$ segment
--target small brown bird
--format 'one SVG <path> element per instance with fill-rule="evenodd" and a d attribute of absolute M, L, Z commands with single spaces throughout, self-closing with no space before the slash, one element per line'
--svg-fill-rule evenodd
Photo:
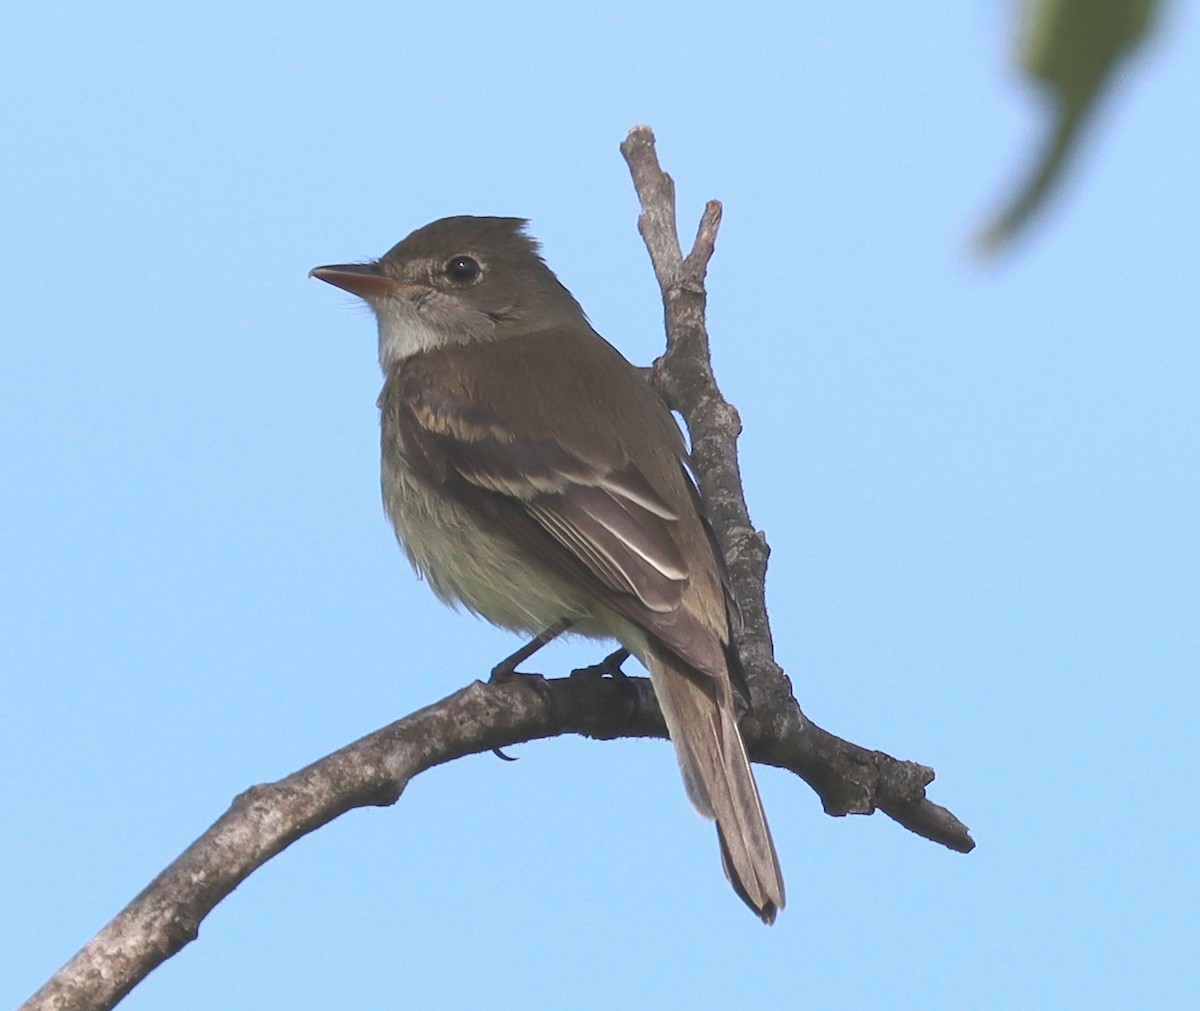
<path fill-rule="evenodd" d="M 318 266 L 310 274 L 362 297 L 377 315 L 381 367 L 382 485 L 386 509 L 410 560 L 444 602 L 461 604 L 499 626 L 536 635 L 564 630 L 618 641 L 648 668 L 690 799 L 702 815 L 716 820 L 725 871 L 738 895 L 768 924 L 786 901 L 778 861 L 736 719 L 745 684 L 731 636 L 735 613 L 718 547 L 689 471 L 685 440 L 666 406 L 632 365 L 593 330 L 579 305 L 544 262 L 522 219 L 461 216 L 438 220 L 414 232 L 374 263 Z"/>

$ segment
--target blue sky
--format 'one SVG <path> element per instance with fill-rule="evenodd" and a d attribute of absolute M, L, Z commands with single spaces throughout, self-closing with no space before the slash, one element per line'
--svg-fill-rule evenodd
<path fill-rule="evenodd" d="M 778 654 L 811 718 L 847 738 L 938 769 L 933 795 L 970 824 L 979 848 L 963 857 L 917 839 L 882 817 L 830 820 L 801 781 L 768 768 L 758 774 L 789 887 L 789 908 L 766 930 L 725 886 L 710 829 L 690 812 L 665 743 L 557 740 L 520 747 L 515 765 L 477 756 L 420 776 L 395 808 L 355 812 L 297 844 L 253 876 L 202 925 L 200 938 L 128 997 L 125 1008 L 810 1006 L 848 1008 L 1192 1006 L 1198 985 L 1195 857 L 1200 645 L 1200 299 L 1196 297 L 1200 14 L 1182 3 L 1108 103 L 1062 198 L 1011 253 L 988 265 L 968 256 L 968 239 L 1017 176 L 1039 130 L 1037 103 L 1008 68 L 1006 5 L 951 4 L 923 18 L 893 5 L 410 5 L 28 4 L 9 10 L 0 50 L 0 214 L 5 366 L 0 373 L 0 669 L 4 698 L 0 1006 L 20 1002 L 251 784 L 274 779 L 484 674 L 515 640 L 441 606 L 411 574 L 379 507 L 373 322 L 350 298 L 304 276 L 312 265 L 377 256 L 414 227 L 452 212 L 529 216 L 551 264 L 607 337 L 641 364 L 661 348 L 661 312 L 618 145 L 633 124 L 653 124 L 690 238 L 705 198 L 721 198 L 726 214 L 710 276 L 710 323 L 720 384 L 745 421 L 741 457 L 752 514 L 773 545 L 768 596 Z M 552 649 L 539 668 L 553 674 L 596 658 L 595 647 Z"/>

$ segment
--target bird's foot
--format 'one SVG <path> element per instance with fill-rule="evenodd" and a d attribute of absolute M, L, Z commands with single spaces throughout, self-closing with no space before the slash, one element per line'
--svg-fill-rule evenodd
<path fill-rule="evenodd" d="M 628 650 L 622 648 L 613 652 L 594 665 L 573 670 L 571 674 L 572 677 L 597 677 L 626 678 L 627 676 L 621 668 L 623 663 L 629 658 L 630 654 Z"/>

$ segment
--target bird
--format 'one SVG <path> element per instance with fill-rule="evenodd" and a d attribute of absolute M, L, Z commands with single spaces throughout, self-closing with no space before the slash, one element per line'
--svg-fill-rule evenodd
<path fill-rule="evenodd" d="M 738 723 L 750 700 L 735 644 L 738 614 L 719 547 L 692 474 L 685 438 L 667 406 L 636 367 L 594 330 L 581 306 L 546 264 L 524 218 L 465 216 L 445 217 L 417 229 L 375 261 L 317 266 L 309 274 L 362 298 L 375 313 L 381 372 L 381 483 L 385 510 L 412 565 L 442 601 L 468 610 L 503 628 L 534 636 L 533 647 L 562 632 L 615 640 L 648 669 L 691 803 L 716 825 L 724 870 L 736 893 L 768 925 L 785 905 L 785 889 L 775 848 Z"/>

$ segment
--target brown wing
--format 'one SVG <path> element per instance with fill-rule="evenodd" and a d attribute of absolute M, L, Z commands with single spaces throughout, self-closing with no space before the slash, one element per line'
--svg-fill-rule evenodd
<path fill-rule="evenodd" d="M 507 341 L 505 382 L 496 382 L 495 345 L 445 349 L 411 358 L 389 376 L 381 403 L 399 434 L 411 467 L 454 494 L 558 574 L 585 585 L 600 600 L 653 635 L 698 670 L 720 676 L 727 670 L 721 648 L 728 640 L 728 622 L 720 587 L 720 568 L 684 466 L 684 445 L 670 414 L 623 358 L 614 381 L 612 369 L 596 369 L 595 354 L 617 354 L 605 344 L 575 355 L 550 337 Z M 714 630 L 710 615 L 694 605 L 698 587 L 709 588 L 717 593 L 721 624 Z M 633 411 L 638 445 L 627 446 L 615 410 Z M 511 370 L 513 353 L 530 356 L 526 368 Z M 546 363 L 546 353 L 564 356 Z"/>

